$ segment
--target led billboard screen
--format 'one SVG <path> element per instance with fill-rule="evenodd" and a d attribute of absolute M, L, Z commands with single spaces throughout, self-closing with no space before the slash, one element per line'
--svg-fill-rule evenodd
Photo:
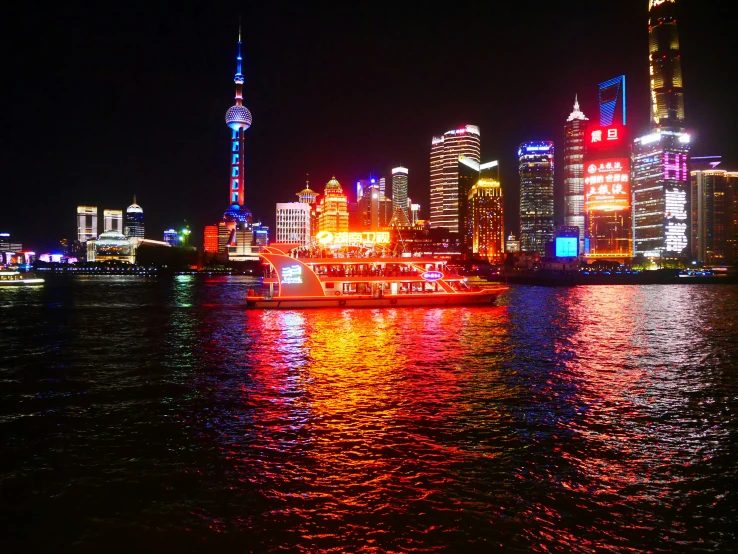
<path fill-rule="evenodd" d="M 579 241 L 578 237 L 557 237 L 555 240 L 555 257 L 568 258 L 578 257 L 578 251 Z"/>
<path fill-rule="evenodd" d="M 585 211 L 618 211 L 630 209 L 630 160 L 626 158 L 608 158 L 585 162 Z"/>

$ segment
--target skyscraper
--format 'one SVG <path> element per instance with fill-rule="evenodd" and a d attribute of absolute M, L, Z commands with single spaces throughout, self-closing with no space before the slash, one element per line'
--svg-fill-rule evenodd
<path fill-rule="evenodd" d="M 362 196 L 358 201 L 358 212 L 359 226 L 361 230 L 372 231 L 377 231 L 385 229 L 391 226 L 393 214 L 393 202 L 382 193 L 378 183 L 364 190 Z M 406 225 L 405 220 L 402 222 Z"/>
<path fill-rule="evenodd" d="M 118 210 L 104 209 L 104 232 L 110 231 L 114 231 L 118 233 L 123 233 L 123 214 L 122 210 Z"/>
<path fill-rule="evenodd" d="M 136 196 L 134 195 L 132 204 L 126 209 L 124 231 L 125 236 L 129 238 L 144 238 L 144 217 L 142 208 L 136 203 Z"/>
<path fill-rule="evenodd" d="M 585 222 L 584 195 L 584 168 L 585 136 L 588 125 L 588 119 L 580 109 L 577 96 L 575 97 L 574 110 L 568 118 L 565 128 L 564 159 L 565 210 L 564 225 L 568 227 L 578 227 L 580 239 L 580 252 L 584 252 Z"/>
<path fill-rule="evenodd" d="M 404 214 L 406 220 L 408 217 L 408 169 L 404 167 L 397 167 L 392 169 L 392 191 L 393 213 L 396 213 L 399 208 Z"/>
<path fill-rule="evenodd" d="M 654 258 L 683 258 L 691 254 L 689 157 L 691 137 L 684 131 L 684 105 L 679 44 L 674 13 L 675 0 L 649 0 L 649 60 L 651 79 L 651 133 L 635 139 L 632 149 L 632 166 L 633 174 L 632 193 L 633 255 Z"/>
<path fill-rule="evenodd" d="M 205 253 L 212 254 L 217 254 L 219 250 L 218 237 L 218 225 L 214 225 L 205 225 L 204 232 L 204 238 L 203 249 Z"/>
<path fill-rule="evenodd" d="M 303 246 L 309 246 L 311 242 L 311 204 L 300 202 L 290 202 L 288 203 L 277 203 L 276 208 L 276 242 L 281 243 L 294 243 Z"/>
<path fill-rule="evenodd" d="M 334 177 L 325 185 L 324 195 L 319 204 L 318 227 L 318 231 L 327 231 L 333 233 L 348 232 L 348 215 L 347 197 L 343 192 L 340 184 Z"/>
<path fill-rule="evenodd" d="M 727 191 L 726 206 L 727 216 L 726 233 L 727 241 L 726 252 L 726 263 L 732 265 L 738 264 L 738 172 L 726 172 L 727 184 Z"/>
<path fill-rule="evenodd" d="M 547 242 L 553 242 L 554 234 L 554 143 L 549 141 L 522 143 L 518 151 L 520 183 L 521 188 L 520 194 L 521 247 L 524 252 L 536 252 L 545 256 Z"/>
<path fill-rule="evenodd" d="M 600 84 L 600 126 L 590 126 L 585 134 L 584 179 L 584 204 L 586 228 L 584 254 L 589 258 L 626 260 L 632 256 L 632 222 L 631 199 L 630 144 L 627 138 L 625 92 L 625 78 L 622 76 Z"/>
<path fill-rule="evenodd" d="M 466 195 L 461 196 L 459 189 L 459 156 L 463 156 L 467 159 L 478 164 L 480 160 L 480 132 L 478 127 L 474 125 L 467 125 L 458 129 L 448 131 L 440 137 L 433 137 L 431 152 L 431 183 L 430 218 L 431 226 L 447 228 L 453 233 L 465 232 L 459 230 L 459 201 L 467 202 Z"/>
<path fill-rule="evenodd" d="M 472 252 L 495 263 L 502 263 L 504 256 L 504 218 L 502 188 L 499 181 L 490 179 L 480 179 L 470 190 L 468 194 L 468 231 Z"/>
<path fill-rule="evenodd" d="M 712 265 L 719 264 L 725 264 L 729 256 L 729 243 L 731 223 L 730 203 L 732 195 L 729 186 L 728 172 L 722 170 L 712 169 L 691 171 L 691 231 L 692 235 L 691 248 L 693 258 L 700 262 Z"/>
<path fill-rule="evenodd" d="M 660 127 L 676 129 L 681 129 L 684 124 L 685 115 L 680 50 L 675 11 L 675 0 L 649 0 L 649 51 L 651 94 L 651 116 L 652 128 Z"/>
<path fill-rule="evenodd" d="M 499 181 L 499 165 L 498 161 L 489 162 L 482 164 L 461 154 L 458 161 L 458 191 L 459 195 L 458 210 L 458 230 L 461 253 L 465 255 L 472 254 L 472 235 L 470 232 L 470 220 L 471 216 L 469 204 L 469 194 L 471 190 L 477 183 L 481 179 L 487 178 Z"/>
<path fill-rule="evenodd" d="M 96 239 L 98 235 L 98 208 L 95 206 L 77 206 L 77 239 L 80 243 L 84 243 L 92 239 Z"/>

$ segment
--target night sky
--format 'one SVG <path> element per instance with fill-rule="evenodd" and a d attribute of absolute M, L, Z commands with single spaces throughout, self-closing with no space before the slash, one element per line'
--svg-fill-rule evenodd
<path fill-rule="evenodd" d="M 272 226 L 276 202 L 294 201 L 309 172 L 311 186 L 320 191 L 334 173 L 345 188 L 371 173 L 390 178 L 390 168 L 402 164 L 409 168 L 410 195 L 428 217 L 430 137 L 465 123 L 481 126 L 483 161 L 501 160 L 507 228 L 518 233 L 517 145 L 526 140 L 555 140 L 557 149 L 557 224 L 562 218 L 562 131 L 577 92 L 586 116 L 596 120 L 596 84 L 625 72 L 628 79 L 629 125 L 631 136 L 648 128 L 647 0 L 519 2 L 437 3 L 373 2 L 307 3 L 259 2 L 91 4 L 60 3 L 34 12 L 31 5 L 4 13 L 2 78 L 2 199 L 0 230 L 37 249 L 52 248 L 60 238 L 76 236 L 75 207 L 79 204 L 125 209 L 135 192 L 146 216 L 147 237 L 160 239 L 164 228 L 189 221 L 199 245 L 204 224 L 218 221 L 227 205 L 230 133 L 222 118 L 233 102 L 238 15 L 244 20 L 244 102 L 255 118 L 246 138 L 246 203 L 253 213 Z M 735 0 L 681 0 L 679 22 L 688 126 L 695 136 L 694 155 L 722 154 L 727 168 L 738 168 L 736 56 L 738 52 L 734 21 L 738 13 Z"/>

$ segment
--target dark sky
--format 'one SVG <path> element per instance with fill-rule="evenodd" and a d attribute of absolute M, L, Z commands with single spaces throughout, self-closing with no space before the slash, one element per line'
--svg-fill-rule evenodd
<path fill-rule="evenodd" d="M 163 228 L 190 221 L 199 244 L 204 223 L 217 222 L 228 202 L 229 132 L 222 119 L 233 100 L 238 13 L 244 16 L 244 99 L 255 120 L 246 138 L 246 205 L 271 225 L 276 201 L 293 201 L 309 172 L 312 186 L 320 190 L 333 173 L 345 187 L 371 173 L 388 176 L 390 168 L 403 163 L 410 171 L 410 197 L 428 211 L 430 137 L 467 122 L 481 127 L 483 160 L 501 160 L 507 226 L 518 232 L 516 148 L 521 141 L 550 139 L 557 142 L 557 187 L 561 198 L 561 144 L 564 124 L 577 92 L 586 115 L 596 120 L 596 84 L 624 72 L 628 77 L 629 125 L 632 134 L 647 129 L 647 0 L 528 0 L 524 2 L 307 2 L 88 3 L 59 3 L 42 11 L 27 6 L 3 13 L 2 106 L 2 204 L 0 228 L 35 248 L 49 247 L 62 237 L 74 237 L 76 204 L 125 209 L 135 192 L 146 216 L 147 236 L 159 238 Z M 679 0 L 679 21 L 688 123 L 696 137 L 695 154 L 723 154 L 727 165 L 738 169 L 735 18 L 738 13 L 735 0 Z"/>

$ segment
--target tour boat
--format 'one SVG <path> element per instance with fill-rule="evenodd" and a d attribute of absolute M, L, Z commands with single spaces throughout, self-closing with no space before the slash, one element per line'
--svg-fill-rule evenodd
<path fill-rule="evenodd" d="M 260 257 L 268 264 L 263 282 L 268 291 L 263 296 L 250 289 L 247 299 L 247 307 L 270 309 L 336 308 L 363 308 L 429 306 L 491 305 L 508 287 L 483 288 L 468 285 L 466 278 L 449 270 L 445 261 L 431 258 L 384 257 L 295 257 L 289 254 L 297 245 L 274 244 L 263 248 Z"/>
<path fill-rule="evenodd" d="M 0 287 L 5 286 L 17 286 L 40 285 L 44 283 L 44 279 L 37 278 L 31 273 L 21 273 L 17 271 L 0 271 Z"/>

